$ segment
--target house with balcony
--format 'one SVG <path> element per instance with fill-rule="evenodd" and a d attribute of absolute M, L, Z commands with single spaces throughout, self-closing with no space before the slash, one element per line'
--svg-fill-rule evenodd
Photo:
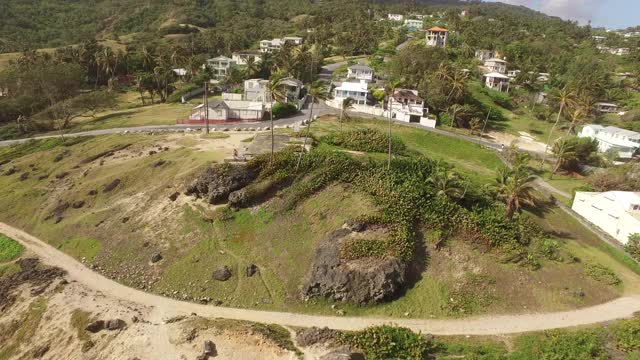
<path fill-rule="evenodd" d="M 212 71 L 215 79 L 220 80 L 224 79 L 227 75 L 232 67 L 236 65 L 236 62 L 232 59 L 225 56 L 220 56 L 207 60 L 207 65 Z"/>
<path fill-rule="evenodd" d="M 640 193 L 636 192 L 616 191 L 611 191 L 607 192 L 576 192 L 572 206 L 572 210 L 579 214 L 589 222 L 608 234 L 623 244 L 627 244 L 631 235 L 640 233 Z"/>
<path fill-rule="evenodd" d="M 594 104 L 595 106 L 596 111 L 600 113 L 618 113 L 619 109 L 618 105 L 611 103 L 602 102 L 598 102 Z"/>
<path fill-rule="evenodd" d="M 483 81 L 486 87 L 495 90 L 503 92 L 508 92 L 509 88 L 510 78 L 503 74 L 496 72 L 491 72 L 483 75 Z"/>
<path fill-rule="evenodd" d="M 374 77 L 374 70 L 368 66 L 363 64 L 356 64 L 348 67 L 347 72 L 347 78 L 352 79 L 360 80 L 373 81 Z"/>
<path fill-rule="evenodd" d="M 427 30 L 426 37 L 426 46 L 439 47 L 445 48 L 448 40 L 448 33 L 449 33 L 447 29 L 441 28 L 436 26 L 431 28 Z"/>
<path fill-rule="evenodd" d="M 410 31 L 418 31 L 423 29 L 423 20 L 413 19 L 407 19 L 405 20 L 404 21 L 404 27 L 408 29 Z"/>
<path fill-rule="evenodd" d="M 262 61 L 263 52 L 256 50 L 243 50 L 245 51 L 234 52 L 232 55 L 232 60 L 238 65 L 247 65 L 248 61 L 252 61 L 255 63 Z"/>
<path fill-rule="evenodd" d="M 417 123 L 431 128 L 435 128 L 436 124 L 435 118 L 429 116 L 428 110 L 425 106 L 424 100 L 419 95 L 418 90 L 402 89 L 397 89 L 390 99 L 388 104 L 388 108 L 385 112 L 384 116 L 401 121 L 411 123 Z"/>
<path fill-rule="evenodd" d="M 493 50 L 490 50 L 482 49 L 480 50 L 476 50 L 475 53 L 475 58 L 483 62 L 489 59 L 496 58 L 497 56 L 497 52 Z"/>
<path fill-rule="evenodd" d="M 497 58 L 492 58 L 484 61 L 484 67 L 488 69 L 490 73 L 491 72 L 496 72 L 502 74 L 506 74 L 507 72 L 507 62 L 504 60 Z"/>
<path fill-rule="evenodd" d="M 341 104 L 344 99 L 350 98 L 354 99 L 354 103 L 360 105 L 367 105 L 368 88 L 368 84 L 366 80 L 361 80 L 358 82 L 343 82 L 338 86 L 334 90 L 333 96 L 336 103 Z"/>
<path fill-rule="evenodd" d="M 267 88 L 270 80 L 260 79 L 250 79 L 244 81 L 244 90 L 243 97 L 244 95 L 244 100 L 268 103 L 271 101 L 271 97 L 269 96 Z"/>
<path fill-rule="evenodd" d="M 640 146 L 640 133 L 611 126 L 591 125 L 585 125 L 578 135 L 580 137 L 586 137 L 594 139 L 598 142 L 598 150 L 603 153 L 610 151 L 616 151 L 619 159 L 630 159 L 637 153 Z"/>
<path fill-rule="evenodd" d="M 263 120 L 265 109 L 264 103 L 260 102 L 241 100 L 228 100 L 210 99 L 207 104 L 202 104 L 192 109 L 191 113 L 187 120 L 179 120 L 177 124 L 205 124 L 206 122 L 213 123 L 238 122 L 253 122 Z"/>
<path fill-rule="evenodd" d="M 293 46 L 301 45 L 303 42 L 303 37 L 285 37 L 283 38 L 275 38 L 271 40 L 262 40 L 260 43 L 260 51 L 263 53 L 271 53 L 279 51 L 285 43 L 290 44 Z"/>
<path fill-rule="evenodd" d="M 402 21 L 404 20 L 404 16 L 400 14 L 388 14 L 388 20 L 395 21 Z"/>

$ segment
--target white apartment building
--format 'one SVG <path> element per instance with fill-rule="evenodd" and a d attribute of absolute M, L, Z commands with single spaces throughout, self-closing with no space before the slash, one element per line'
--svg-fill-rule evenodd
<path fill-rule="evenodd" d="M 400 14 L 388 14 L 388 20 L 395 21 L 402 21 L 404 20 L 404 16 Z"/>
<path fill-rule="evenodd" d="M 418 30 L 422 30 L 423 28 L 423 20 L 413 19 L 406 19 L 404 22 L 404 26 L 410 30 L 416 31 Z"/>
<path fill-rule="evenodd" d="M 243 51 L 235 52 L 232 55 L 232 60 L 238 65 L 246 65 L 251 58 L 255 64 L 259 62 L 262 61 L 262 52 L 257 50 L 247 50 Z"/>
<path fill-rule="evenodd" d="M 510 79 L 509 77 L 503 74 L 496 72 L 491 72 L 493 73 L 483 74 L 483 80 L 486 87 L 495 90 L 503 92 L 508 92 Z"/>
<path fill-rule="evenodd" d="M 610 150 L 618 151 L 618 157 L 622 159 L 630 159 L 640 147 L 640 133 L 628 130 L 610 126 L 608 127 L 604 127 L 600 125 L 586 125 L 577 136 L 582 137 L 588 137 L 594 139 L 598 142 L 598 148 L 600 152 L 606 152 Z"/>
<path fill-rule="evenodd" d="M 213 72 L 215 78 L 219 80 L 224 79 L 227 75 L 229 71 L 232 67 L 236 65 L 234 60 L 225 56 L 219 56 L 214 58 L 207 60 L 207 65 Z"/>
<path fill-rule="evenodd" d="M 419 95 L 418 90 L 402 89 L 397 89 L 394 93 L 390 100 L 388 108 L 385 112 L 384 116 L 401 121 L 412 123 L 417 123 L 434 129 L 436 125 L 436 119 L 428 117 L 428 110 L 424 105 L 424 100 Z"/>
<path fill-rule="evenodd" d="M 437 27 L 433 27 L 427 30 L 426 41 L 426 46 L 441 47 L 445 48 L 448 40 L 448 30 L 443 28 Z"/>
<path fill-rule="evenodd" d="M 283 38 L 277 38 L 270 40 L 262 40 L 260 43 L 260 51 L 264 53 L 271 53 L 280 50 L 285 43 L 289 43 L 295 46 L 302 44 L 304 38 L 298 37 L 285 37 Z"/>
<path fill-rule="evenodd" d="M 507 70 L 507 62 L 504 60 L 496 58 L 492 58 L 484 61 L 484 67 L 486 67 L 489 71 L 490 72 L 496 72 L 502 74 L 506 74 Z"/>
<path fill-rule="evenodd" d="M 640 233 L 640 193 L 636 192 L 611 191 L 609 192 L 576 192 L 572 208 L 577 213 L 596 226 L 625 245 L 628 241 L 631 234 Z"/>
<path fill-rule="evenodd" d="M 483 62 L 486 60 L 497 57 L 496 51 L 492 50 L 480 49 L 482 50 L 476 50 L 475 53 L 475 57 L 479 60 Z"/>
<path fill-rule="evenodd" d="M 244 81 L 244 100 L 261 102 L 268 103 L 272 100 L 271 99 L 268 93 L 267 88 L 269 80 L 261 79 L 250 79 Z"/>

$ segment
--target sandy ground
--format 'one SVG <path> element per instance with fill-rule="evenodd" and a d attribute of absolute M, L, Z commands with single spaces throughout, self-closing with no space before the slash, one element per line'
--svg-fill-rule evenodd
<path fill-rule="evenodd" d="M 92 271 L 68 255 L 63 253 L 40 240 L 20 230 L 0 222 L 0 232 L 18 241 L 35 254 L 46 264 L 57 266 L 67 271 L 70 280 L 74 280 L 95 292 L 107 295 L 114 301 L 122 301 L 135 305 L 137 309 L 149 309 L 149 318 L 156 322 L 167 318 L 195 313 L 207 317 L 249 321 L 295 327 L 328 327 L 339 330 L 360 330 L 370 326 L 385 324 L 393 324 L 410 328 L 415 331 L 437 335 L 490 335 L 507 334 L 586 325 L 632 317 L 635 312 L 640 311 L 640 295 L 634 294 L 619 298 L 610 302 L 583 309 L 560 312 L 517 315 L 495 315 L 456 320 L 392 319 L 354 317 L 321 316 L 220 307 L 179 301 L 148 293 L 127 287 Z"/>
<path fill-rule="evenodd" d="M 529 152 L 544 153 L 545 151 L 546 144 L 536 140 L 534 136 L 528 133 L 524 132 L 519 132 L 520 136 L 515 136 L 511 134 L 504 132 L 490 132 L 486 135 L 499 144 L 503 144 L 507 147 L 513 144 L 518 148 Z"/>

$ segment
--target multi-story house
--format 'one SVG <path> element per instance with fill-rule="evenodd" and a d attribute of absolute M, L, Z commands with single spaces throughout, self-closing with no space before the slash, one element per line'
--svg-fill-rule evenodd
<path fill-rule="evenodd" d="M 613 151 L 617 152 L 617 157 L 621 159 L 630 159 L 637 153 L 640 146 L 640 133 L 628 130 L 610 126 L 608 127 L 604 127 L 600 125 L 586 125 L 577 136 L 582 137 L 588 137 L 594 139 L 598 142 L 598 150 L 601 152 Z"/>
<path fill-rule="evenodd" d="M 492 58 L 484 61 L 484 67 L 485 67 L 491 72 L 496 72 L 502 74 L 506 74 L 507 70 L 507 62 L 501 59 L 496 58 Z"/>
<path fill-rule="evenodd" d="M 448 30 L 443 28 L 437 27 L 433 27 L 427 30 L 426 41 L 426 46 L 441 47 L 445 48 L 448 40 Z"/>
<path fill-rule="evenodd" d="M 219 56 L 214 58 L 207 60 L 207 65 L 213 72 L 214 77 L 218 80 L 224 79 L 227 75 L 232 67 L 236 65 L 236 62 L 232 59 L 225 56 Z"/>
<path fill-rule="evenodd" d="M 374 70 L 368 66 L 363 64 L 356 64 L 348 67 L 347 71 L 347 78 L 359 80 L 373 81 L 374 77 Z"/>

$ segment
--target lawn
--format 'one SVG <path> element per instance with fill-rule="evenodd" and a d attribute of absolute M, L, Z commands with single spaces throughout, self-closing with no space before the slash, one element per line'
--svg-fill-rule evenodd
<path fill-rule="evenodd" d="M 0 233 L 0 263 L 11 261 L 17 259 L 22 253 L 24 249 L 23 246 L 14 240 Z"/>

